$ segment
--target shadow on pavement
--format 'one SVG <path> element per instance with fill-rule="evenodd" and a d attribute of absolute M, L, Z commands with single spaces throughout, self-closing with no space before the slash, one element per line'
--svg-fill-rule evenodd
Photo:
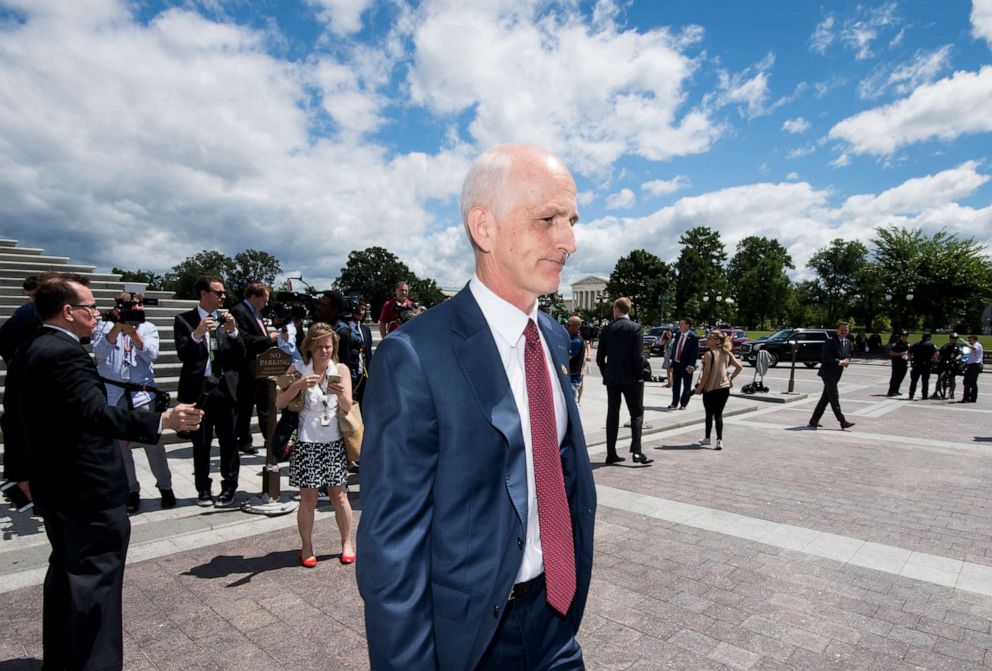
<path fill-rule="evenodd" d="M 205 579 L 212 579 L 223 578 L 234 575 L 242 575 L 239 579 L 225 586 L 236 587 L 249 583 L 252 578 L 266 572 L 298 565 L 299 549 L 289 549 L 284 551 L 271 552 L 265 556 L 247 558 L 243 555 L 221 555 L 213 558 L 207 563 L 194 567 L 182 574 Z M 337 555 L 319 555 L 317 560 L 325 560 L 339 556 Z"/>
<path fill-rule="evenodd" d="M 44 532 L 44 524 L 42 520 L 27 513 L 19 513 L 12 511 L 8 512 L 6 510 L 4 515 L 0 516 L 0 525 L 3 529 L 2 536 L 3 540 L 8 540 L 18 536 L 31 536 Z M 8 517 L 10 521 L 9 525 L 3 521 L 3 517 Z M 0 666 L 0 671 L 4 668 Z"/>
<path fill-rule="evenodd" d="M 679 445 L 663 445 L 651 448 L 655 450 L 696 450 L 709 449 L 696 442 L 692 443 Z"/>
<path fill-rule="evenodd" d="M 0 661 L 0 671 L 34 671 L 42 669 L 42 660 L 34 658 L 22 658 Z"/>

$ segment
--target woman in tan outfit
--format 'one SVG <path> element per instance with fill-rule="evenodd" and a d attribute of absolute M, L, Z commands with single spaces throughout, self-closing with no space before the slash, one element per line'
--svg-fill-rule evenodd
<path fill-rule="evenodd" d="M 705 411 L 705 437 L 699 444 L 706 446 L 710 445 L 711 430 L 715 421 L 717 438 L 715 449 L 722 450 L 723 411 L 729 396 L 733 380 L 742 370 L 741 362 L 731 353 L 732 341 L 724 331 L 713 330 L 706 337 L 708 351 L 702 356 L 702 371 L 694 393 L 701 394 Z M 729 367 L 735 368 L 728 376 Z"/>

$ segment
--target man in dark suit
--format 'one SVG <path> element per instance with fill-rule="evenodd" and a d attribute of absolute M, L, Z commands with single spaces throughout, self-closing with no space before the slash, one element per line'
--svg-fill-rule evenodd
<path fill-rule="evenodd" d="M 278 332 L 268 333 L 261 314 L 269 302 L 270 289 L 262 283 L 249 283 L 245 289 L 244 300 L 231 308 L 238 331 L 245 345 L 246 355 L 243 359 L 239 371 L 237 398 L 237 421 L 236 430 L 239 448 L 242 453 L 250 455 L 256 454 L 257 450 L 252 443 L 251 420 L 252 412 L 257 410 L 259 426 L 263 436 L 267 436 L 268 394 L 268 383 L 264 380 L 256 380 L 256 360 L 259 355 L 277 344 Z"/>
<path fill-rule="evenodd" d="M 114 438 L 155 444 L 163 429 L 196 429 L 201 412 L 185 404 L 159 414 L 108 406 L 106 391 L 91 357 L 80 342 L 90 337 L 99 315 L 92 293 L 85 285 L 85 277 L 59 277 L 47 279 L 37 287 L 35 303 L 43 325 L 18 351 L 8 371 L 4 401 L 5 477 L 18 483 L 43 518 L 52 550 L 44 586 L 43 645 L 44 669 L 122 669 L 122 583 L 130 526 L 126 510 L 128 483 L 123 460 Z"/>
<path fill-rule="evenodd" d="M 693 322 L 691 318 L 683 318 L 679 323 L 679 332 L 674 339 L 670 372 L 673 379 L 673 399 L 668 408 L 685 410 L 693 391 L 692 378 L 699 351 L 698 339 L 692 329 Z"/>
<path fill-rule="evenodd" d="M 473 164 L 463 186 L 461 212 L 475 252 L 476 275 L 460 293 L 409 322 L 380 342 L 365 399 L 366 430 L 361 463 L 362 521 L 358 531 L 358 584 L 365 603 L 365 624 L 372 670 L 581 669 L 584 662 L 575 638 L 583 613 L 591 575 L 595 491 L 578 409 L 568 382 L 568 332 L 536 307 L 538 296 L 557 290 L 564 263 L 575 248 L 573 226 L 578 217 L 575 184 L 561 160 L 528 145 L 505 145 L 489 150 Z"/>
<path fill-rule="evenodd" d="M 192 436 L 195 486 L 198 492 L 198 505 L 228 507 L 234 505 L 240 465 L 236 434 L 236 402 L 240 367 L 245 357 L 245 345 L 239 334 L 235 320 L 231 315 L 218 313 L 226 295 L 223 284 L 218 277 L 202 276 L 195 282 L 194 289 L 199 299 L 199 305 L 190 311 L 179 314 L 174 321 L 174 335 L 177 353 L 182 363 L 178 391 L 179 402 L 189 403 L 196 402 L 204 390 L 204 382 L 208 377 L 216 379 L 218 383 L 206 400 L 204 424 L 211 425 L 218 438 L 220 454 L 221 491 L 215 502 L 211 490 L 212 481 L 209 476 L 210 449 L 205 430 L 195 432 Z"/>
<path fill-rule="evenodd" d="M 614 321 L 602 331 L 597 351 L 597 364 L 607 387 L 608 401 L 606 424 L 607 454 L 605 464 L 611 464 L 625 461 L 616 453 L 621 396 L 625 402 L 630 415 L 631 433 L 630 451 L 634 462 L 648 464 L 654 462 L 641 453 L 641 433 L 643 421 L 643 397 L 642 380 L 644 365 L 642 331 L 641 325 L 628 317 L 632 302 L 626 298 L 619 298 L 614 302 L 613 309 Z"/>
<path fill-rule="evenodd" d="M 373 340 L 370 326 L 366 323 L 365 318 L 367 311 L 367 307 L 364 301 L 360 299 L 357 310 L 349 324 L 352 328 L 361 334 L 361 338 L 357 345 L 353 343 L 359 353 L 359 357 L 362 373 L 353 388 L 353 398 L 355 402 L 361 403 L 364 397 L 364 393 L 367 383 L 369 367 L 373 356 Z"/>
<path fill-rule="evenodd" d="M 821 364 L 818 373 L 823 382 L 823 391 L 810 420 L 808 426 L 814 429 L 822 426 L 819 421 L 829 403 L 843 430 L 852 427 L 856 424 L 846 420 L 841 410 L 839 399 L 838 384 L 844 370 L 850 363 L 851 344 L 847 337 L 849 330 L 848 322 L 839 322 L 835 334 L 829 338 L 821 353 Z"/>

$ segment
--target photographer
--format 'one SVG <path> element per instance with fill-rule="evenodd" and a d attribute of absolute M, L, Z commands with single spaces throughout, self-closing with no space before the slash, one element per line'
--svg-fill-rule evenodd
<path fill-rule="evenodd" d="M 337 348 L 339 363 L 346 365 L 350 371 L 353 385 L 362 377 L 362 370 L 360 358 L 358 352 L 362 337 L 360 332 L 356 334 L 346 320 L 352 316 L 352 308 L 357 306 L 351 306 L 343 294 L 336 289 L 325 293 L 318 302 L 315 309 L 315 322 L 321 322 L 330 325 L 339 338 Z"/>
<path fill-rule="evenodd" d="M 409 287 L 408 283 L 404 281 L 396 282 L 394 289 L 395 294 L 394 298 L 385 302 L 382 307 L 379 319 L 380 336 L 383 338 L 388 334 L 400 327 L 405 320 L 401 320 L 400 311 L 398 308 L 410 307 L 414 304 L 409 298 Z"/>
<path fill-rule="evenodd" d="M 252 282 L 246 286 L 243 301 L 233 306 L 231 310 L 246 349 L 246 355 L 242 362 L 239 374 L 237 421 L 237 432 L 239 448 L 242 453 L 249 455 L 257 454 L 257 449 L 252 445 L 251 418 L 253 410 L 257 410 L 259 426 L 263 436 L 267 435 L 268 409 L 268 389 L 266 380 L 256 380 L 256 360 L 259 355 L 277 344 L 278 332 L 269 333 L 262 318 L 262 314 L 269 302 L 270 290 L 265 284 Z"/>
<path fill-rule="evenodd" d="M 159 355 L 159 335 L 156 325 L 144 320 L 144 296 L 139 293 L 121 293 L 116 296 L 114 309 L 96 327 L 93 334 L 93 350 L 99 375 L 106 380 L 150 387 L 155 385 L 153 365 Z M 173 508 L 177 502 L 172 489 L 171 472 L 168 465 L 164 446 L 160 441 L 153 443 L 129 443 L 125 441 L 115 441 L 121 451 L 127 476 L 129 490 L 127 508 L 129 513 L 138 512 L 140 505 L 140 486 L 136 476 L 132 448 L 143 448 L 161 496 L 161 508 L 166 509 Z M 155 397 L 148 391 L 127 391 L 120 385 L 107 382 L 107 405 L 153 413 Z"/>
<path fill-rule="evenodd" d="M 218 382 L 206 399 L 204 425 L 211 425 L 218 438 L 220 454 L 221 491 L 215 502 L 211 489 L 210 468 L 210 446 L 203 429 L 192 434 L 194 478 L 198 496 L 197 505 L 229 507 L 234 505 L 239 476 L 240 460 L 236 436 L 236 408 L 239 371 L 247 350 L 230 313 L 219 312 L 227 293 L 219 277 L 201 276 L 193 286 L 200 303 L 191 310 L 180 314 L 175 318 L 174 331 L 176 350 L 183 365 L 180 374 L 178 396 L 182 403 L 194 403 L 204 391 L 206 379 L 213 378 Z"/>

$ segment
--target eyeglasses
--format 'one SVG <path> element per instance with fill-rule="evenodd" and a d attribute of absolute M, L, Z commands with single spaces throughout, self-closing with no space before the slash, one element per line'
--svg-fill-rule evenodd
<path fill-rule="evenodd" d="M 221 290 L 216 290 L 210 289 L 208 292 L 213 293 L 219 297 L 224 297 L 226 296 L 226 292 Z"/>
<path fill-rule="evenodd" d="M 99 311 L 98 305 L 95 302 L 90 304 L 71 304 L 70 307 L 73 308 L 85 308 L 91 311 Z"/>

